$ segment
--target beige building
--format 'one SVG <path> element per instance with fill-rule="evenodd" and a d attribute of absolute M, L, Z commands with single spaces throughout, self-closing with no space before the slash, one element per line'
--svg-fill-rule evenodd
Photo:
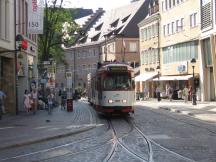
<path fill-rule="evenodd" d="M 156 88 L 156 83 L 157 82 L 153 81 L 153 78 L 158 77 L 158 71 L 160 68 L 160 35 L 159 31 L 160 25 L 159 2 L 158 1 L 152 1 L 149 6 L 149 13 L 147 17 L 138 24 L 139 28 L 140 38 L 140 75 L 139 75 L 135 78 L 136 84 L 136 90 L 139 94 L 139 92 L 143 93 L 145 86 L 149 91 L 149 97 L 153 97 L 155 96 L 154 92 Z"/>
<path fill-rule="evenodd" d="M 30 85 L 33 80 L 37 82 L 37 36 L 34 34 L 28 34 L 27 29 L 28 21 L 27 23 L 28 0 L 19 1 L 19 0 L 13 1 L 15 0 L 1 0 L 0 3 L 0 88 L 6 93 L 7 97 L 5 104 L 6 112 L 12 113 L 16 113 L 19 111 L 24 111 L 23 100 L 24 89 L 30 89 Z M 15 40 L 18 35 L 24 39 L 28 42 L 28 46 L 26 50 L 16 51 L 18 48 L 20 42 L 15 42 Z M 15 73 L 16 69 L 18 71 Z M 16 14 L 14 13 L 16 10 Z M 16 15 L 16 17 L 13 16 Z"/>
<path fill-rule="evenodd" d="M 201 81 L 202 87 L 203 94 L 201 99 L 209 101 L 212 100 L 216 101 L 216 10 L 216 1 L 210 0 L 202 0 L 200 1 L 201 11 L 201 37 L 200 35 L 201 52 L 202 60 L 200 64 L 201 72 L 200 74 L 201 78 L 200 83 Z"/>
<path fill-rule="evenodd" d="M 201 31 L 200 30 L 200 5 L 199 1 L 195 0 L 176 0 L 172 1 L 162 0 L 160 2 L 160 10 L 161 20 L 160 25 L 160 40 L 161 54 L 160 60 L 161 68 L 159 80 L 160 80 L 162 92 L 166 93 L 167 86 L 170 85 L 176 90 L 175 98 L 178 98 L 177 91 L 183 89 L 185 85 L 193 87 L 193 70 L 192 66 L 194 66 L 195 83 L 196 90 L 197 94 L 197 99 L 200 100 L 203 93 L 201 90 L 200 77 L 200 64 L 201 56 L 199 39 Z M 195 65 L 190 64 L 193 58 L 196 59 Z"/>
<path fill-rule="evenodd" d="M 7 112 L 15 113 L 16 112 L 15 108 L 16 102 L 14 102 L 16 96 L 15 92 L 15 56 L 15 50 L 14 52 L 15 46 L 15 32 L 14 11 L 14 1 L 12 0 L 1 0 L 0 3 L 0 89 L 4 91 L 6 93 L 7 97 L 5 101 L 5 107 Z"/>

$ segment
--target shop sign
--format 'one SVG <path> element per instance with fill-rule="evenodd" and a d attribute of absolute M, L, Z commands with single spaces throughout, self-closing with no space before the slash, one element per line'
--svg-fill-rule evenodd
<path fill-rule="evenodd" d="M 187 72 L 187 62 L 185 62 L 177 66 L 177 70 L 179 73 L 183 73 Z"/>

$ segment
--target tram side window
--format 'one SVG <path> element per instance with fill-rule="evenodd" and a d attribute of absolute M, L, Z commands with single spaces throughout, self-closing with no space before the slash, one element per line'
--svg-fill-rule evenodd
<path fill-rule="evenodd" d="M 97 90 L 101 90 L 101 79 L 100 76 L 97 80 Z"/>

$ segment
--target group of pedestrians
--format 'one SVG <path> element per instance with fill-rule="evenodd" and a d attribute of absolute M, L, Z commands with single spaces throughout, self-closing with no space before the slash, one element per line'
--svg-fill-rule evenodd
<path fill-rule="evenodd" d="M 190 85 L 189 89 L 187 85 L 185 85 L 183 89 L 184 90 L 180 90 L 178 91 L 179 93 L 178 98 L 180 98 L 184 99 L 185 103 L 189 100 L 192 100 L 192 88 Z M 172 101 L 174 93 L 174 90 L 172 86 L 171 85 L 167 85 L 166 88 L 166 95 L 170 101 Z M 162 94 L 161 90 L 160 85 L 158 85 L 155 91 L 156 95 L 158 101 L 161 101 L 161 92 Z"/>
<path fill-rule="evenodd" d="M 38 94 L 36 89 L 34 89 L 30 92 L 26 89 L 24 93 L 24 107 L 27 113 L 28 112 L 33 111 L 33 114 L 35 114 L 37 109 L 38 103 Z"/>

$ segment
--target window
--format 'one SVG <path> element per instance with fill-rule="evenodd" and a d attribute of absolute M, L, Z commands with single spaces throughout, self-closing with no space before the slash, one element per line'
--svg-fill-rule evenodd
<path fill-rule="evenodd" d="M 144 31 L 144 39 L 146 42 L 147 38 L 147 28 L 145 28 Z"/>
<path fill-rule="evenodd" d="M 137 46 L 136 42 L 130 42 L 129 45 L 129 51 L 132 52 L 136 52 L 137 50 Z"/>
<path fill-rule="evenodd" d="M 7 40 L 9 40 L 9 30 L 10 14 L 9 9 L 10 9 L 9 5 L 9 1 L 7 0 L 0 0 L 0 38 Z"/>
<path fill-rule="evenodd" d="M 163 62 L 164 64 L 169 63 L 184 61 L 191 60 L 193 58 L 198 58 L 198 54 L 197 56 L 198 50 L 198 43 L 197 41 L 193 41 L 191 42 L 183 43 L 175 45 L 171 47 L 167 47 L 163 48 Z"/>
<path fill-rule="evenodd" d="M 172 6 L 172 3 L 171 2 L 172 0 L 169 0 L 169 8 L 173 7 Z"/>
<path fill-rule="evenodd" d="M 158 36 L 158 33 L 159 29 L 157 28 L 159 28 L 159 24 L 157 23 L 155 24 L 156 32 L 156 36 Z"/>
<path fill-rule="evenodd" d="M 179 29 L 179 20 L 176 20 L 176 32 L 177 32 L 181 31 Z"/>
<path fill-rule="evenodd" d="M 190 15 L 190 27 L 193 27 L 197 26 L 196 18 L 197 14 L 198 13 L 194 13 Z"/>
<path fill-rule="evenodd" d="M 173 6 L 175 6 L 175 1 L 177 0 L 173 0 Z"/>
<path fill-rule="evenodd" d="M 166 11 L 168 8 L 168 4 L 167 0 L 165 0 L 165 7 Z"/>
<path fill-rule="evenodd" d="M 172 22 L 171 25 L 171 34 L 174 34 L 175 32 L 175 28 L 174 30 L 175 24 L 175 22 Z"/>
<path fill-rule="evenodd" d="M 183 31 L 184 25 L 184 18 L 181 18 L 181 25 L 180 30 Z"/>
<path fill-rule="evenodd" d="M 170 24 L 167 24 L 167 33 L 169 36 L 170 32 Z"/>
<path fill-rule="evenodd" d="M 166 36 L 166 24 L 165 26 L 164 24 L 163 29 L 164 36 Z"/>
<path fill-rule="evenodd" d="M 162 3 L 162 11 L 166 10 L 165 9 L 164 4 L 164 0 Z"/>

